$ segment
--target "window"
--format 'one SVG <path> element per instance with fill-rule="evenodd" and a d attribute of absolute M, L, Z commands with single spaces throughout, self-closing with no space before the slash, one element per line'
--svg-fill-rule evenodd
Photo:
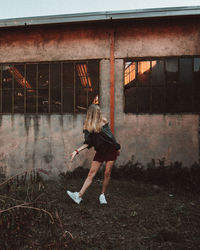
<path fill-rule="evenodd" d="M 38 63 L 0 64 L 0 113 L 72 113 L 85 112 L 90 104 L 94 103 L 98 104 L 99 86 L 99 61 L 91 60 L 92 61 L 68 62 L 58 62 Z"/>
<path fill-rule="evenodd" d="M 200 112 L 200 57 L 182 57 L 178 58 L 170 58 L 146 60 L 125 61 L 124 80 L 125 108 L 125 112 L 130 113 L 189 113 Z"/>

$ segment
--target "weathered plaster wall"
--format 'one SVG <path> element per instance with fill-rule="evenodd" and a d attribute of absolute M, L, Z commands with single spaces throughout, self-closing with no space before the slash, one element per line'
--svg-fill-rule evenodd
<path fill-rule="evenodd" d="M 98 59 L 109 59 L 110 53 L 110 27 L 109 23 L 96 23 L 92 24 L 80 24 L 43 26 L 0 29 L 0 54 L 1 62 L 20 62 L 64 60 Z M 125 22 L 120 22 L 115 24 L 115 57 L 118 58 L 161 56 L 200 55 L 200 50 L 199 42 L 200 36 L 200 19 L 188 18 L 172 19 Z"/>
<path fill-rule="evenodd" d="M 70 153 L 81 145 L 84 141 L 83 133 L 82 133 L 85 116 L 84 114 L 72 115 L 67 114 L 65 115 L 23 115 L 16 114 L 12 115 L 0 115 L 0 173 L 5 173 L 8 175 L 20 173 L 26 170 L 37 169 L 42 169 L 47 171 L 50 176 L 81 166 L 89 167 L 95 152 L 91 149 L 85 151 L 78 155 L 72 163 L 70 161 Z M 103 113 L 109 118 L 109 60 L 102 60 L 100 64 L 101 71 L 100 78 L 100 90 L 101 100 L 100 100 Z"/>
<path fill-rule="evenodd" d="M 121 155 L 118 160 L 118 164 L 128 162 L 133 154 L 136 160 L 144 164 L 148 162 L 153 158 L 158 159 L 165 157 L 168 161 L 180 161 L 187 165 L 191 164 L 198 160 L 199 152 L 198 132 L 199 128 L 199 115 L 138 115 L 124 114 L 123 109 L 124 102 L 123 89 L 123 58 L 156 56 L 189 55 L 200 55 L 199 38 L 199 30 L 200 22 L 192 20 L 187 21 L 147 22 L 120 23 L 119 27 L 115 24 L 115 127 L 115 134 L 122 147 Z M 8 175 L 17 173 L 26 169 L 39 168 L 46 169 L 51 175 L 82 165 L 88 167 L 94 154 L 93 150 L 87 150 L 79 155 L 72 164 L 64 157 L 70 154 L 72 150 L 78 147 L 83 140 L 82 127 L 85 115 L 20 115 L 0 115 L 0 171 L 5 171 Z M 100 104 L 105 116 L 109 119 L 110 99 L 110 64 L 109 59 L 110 53 L 109 26 L 103 24 L 65 25 L 61 26 L 31 27 L 0 30 L 0 62 L 22 62 L 62 60 L 100 59 Z"/>
<path fill-rule="evenodd" d="M 139 115 L 125 114 L 123 111 L 124 102 L 123 89 L 123 60 L 116 58 L 115 65 L 115 127 L 116 135 L 122 145 L 122 157 L 119 158 L 118 163 L 120 164 L 124 163 L 134 155 L 136 160 L 144 164 L 150 162 L 152 158 L 157 159 L 166 158 L 167 163 L 176 161 L 180 161 L 185 165 L 189 165 L 199 161 L 199 141 L 198 137 L 199 125 L 199 115 Z M 153 57 L 173 56 L 194 55 L 200 55 L 200 48 L 199 44 L 200 38 L 200 22 L 198 18 L 172 19 L 165 20 L 153 20 L 145 23 L 141 22 L 124 23 L 116 28 L 115 39 L 115 58 Z"/>
<path fill-rule="evenodd" d="M 125 115 L 120 118 L 120 122 L 116 125 L 118 138 L 123 138 L 123 146 L 122 150 L 123 154 L 123 158 L 119 159 L 121 163 L 128 161 L 125 159 L 130 159 L 133 154 L 135 159 L 135 160 L 143 164 L 150 162 L 152 158 L 156 160 L 164 158 L 166 159 L 166 164 L 177 161 L 182 162 L 186 166 L 191 166 L 194 162 L 198 162 L 198 116 L 188 115 L 175 115 L 171 116 L 153 115 L 154 116 L 149 115 L 133 116 Z M 124 127 L 123 123 L 126 123 L 126 127 Z"/>
<path fill-rule="evenodd" d="M 170 56 L 193 55 L 200 55 L 200 48 L 199 44 L 200 36 L 200 20 L 197 18 L 186 18 L 176 19 L 172 18 L 170 19 L 158 20 L 154 20 L 146 22 L 142 22 L 124 23 L 117 27 L 115 37 L 116 40 L 115 45 L 115 58 L 134 57 L 155 57 Z"/>
<path fill-rule="evenodd" d="M 63 172 L 75 166 L 85 165 L 89 166 L 88 162 L 93 154 L 92 150 L 90 151 L 86 151 L 78 156 L 72 165 L 69 160 L 70 154 L 74 149 L 81 145 L 84 139 L 82 133 L 82 129 L 84 118 L 83 114 L 74 116 L 70 115 L 37 115 L 39 116 L 29 115 L 24 116 L 22 115 L 6 115 L 2 117 L 0 129 L 0 147 L 1 159 L 4 160 L 4 170 L 7 175 L 19 173 L 25 170 L 40 168 L 47 171 L 49 175 L 53 175 L 56 173 Z"/>
<path fill-rule="evenodd" d="M 177 161 L 182 162 L 184 166 L 189 166 L 195 162 L 198 162 L 199 152 L 199 141 L 198 137 L 199 125 L 199 115 L 187 114 L 189 115 L 141 115 L 125 114 L 123 111 L 124 101 L 122 93 L 123 93 L 123 59 L 119 59 L 115 61 L 115 98 L 116 102 L 115 109 L 115 130 L 117 139 L 122 144 L 121 156 L 118 160 L 118 164 L 126 163 L 134 155 L 135 160 L 143 164 L 147 164 L 153 159 L 157 160 L 164 158 L 166 159 L 166 164 Z"/>
<path fill-rule="evenodd" d="M 71 60 L 91 59 L 102 58 L 109 58 L 109 36 L 108 29 L 106 26 L 94 24 L 87 24 L 77 25 L 64 25 L 33 27 L 11 28 L 7 30 L 4 29 L 0 30 L 0 54 L 1 62 L 21 62 L 44 61 Z"/>

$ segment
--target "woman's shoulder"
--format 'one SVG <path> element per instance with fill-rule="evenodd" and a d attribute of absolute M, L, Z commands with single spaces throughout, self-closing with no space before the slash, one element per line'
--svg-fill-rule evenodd
<path fill-rule="evenodd" d="M 108 124 L 108 120 L 104 117 L 102 119 L 102 124 L 103 126 L 107 124 Z"/>

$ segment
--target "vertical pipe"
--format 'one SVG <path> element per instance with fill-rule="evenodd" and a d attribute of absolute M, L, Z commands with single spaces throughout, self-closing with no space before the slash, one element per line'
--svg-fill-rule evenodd
<path fill-rule="evenodd" d="M 151 114 L 153 113 L 153 93 L 152 78 L 152 60 L 150 60 L 150 110 L 149 109 L 148 112 L 150 111 Z"/>
<path fill-rule="evenodd" d="M 48 113 L 51 113 L 51 65 L 49 62 L 48 67 L 48 83 L 49 81 L 48 88 Z"/>
<path fill-rule="evenodd" d="M 0 83 L 0 113 L 2 113 L 2 98 L 3 94 L 2 93 L 3 89 L 2 84 L 3 86 L 3 64 L 1 64 L 1 68 Z"/>
<path fill-rule="evenodd" d="M 192 111 L 190 110 L 195 111 L 196 111 L 195 108 L 195 100 L 194 102 L 195 98 L 195 84 L 194 73 L 195 75 L 194 70 L 194 58 L 192 58 L 192 105 L 191 103 L 192 109 L 189 110 Z"/>
<path fill-rule="evenodd" d="M 38 67 L 38 62 L 36 65 L 36 112 L 38 115 L 38 105 L 39 107 L 38 102 L 38 87 L 39 83 L 38 82 L 39 78 Z"/>
<path fill-rule="evenodd" d="M 115 64 L 114 51 L 115 44 L 114 43 L 114 30 L 115 29 L 111 28 L 110 39 L 110 127 L 112 132 L 114 133 L 114 116 L 115 102 L 114 81 L 115 80 L 114 77 Z"/>
<path fill-rule="evenodd" d="M 74 70 L 74 114 L 76 111 L 76 63 L 73 64 Z"/>
<path fill-rule="evenodd" d="M 86 79 L 87 83 L 86 88 L 86 93 L 87 97 L 86 104 L 87 110 L 88 108 L 89 101 L 88 98 L 89 98 L 88 91 L 89 86 L 88 81 L 88 62 L 87 60 L 86 65 L 87 69 L 86 67 L 87 72 Z"/>
<path fill-rule="evenodd" d="M 137 115 L 139 112 L 139 108 L 138 101 L 139 101 L 138 94 L 139 93 L 138 88 L 139 88 L 138 83 L 138 67 L 139 69 L 138 65 L 138 61 L 136 61 L 135 64 L 135 72 L 136 86 L 136 111 Z"/>
<path fill-rule="evenodd" d="M 27 74 L 26 69 L 27 71 L 26 62 L 24 65 L 24 78 L 25 82 L 24 87 L 24 113 L 26 113 L 26 109 L 27 103 L 26 105 L 27 99 L 27 91 L 26 82 Z"/>
<path fill-rule="evenodd" d="M 167 74 L 166 65 L 166 61 L 164 58 L 164 90 L 163 88 L 164 94 L 164 108 L 163 113 L 166 114 L 167 108 Z"/>
<path fill-rule="evenodd" d="M 60 71 L 61 75 L 61 111 L 60 109 L 62 115 L 63 113 L 63 62 L 61 62 L 61 73 Z"/>
<path fill-rule="evenodd" d="M 15 94 L 14 85 L 14 65 L 11 65 L 12 71 L 11 70 L 12 74 L 12 114 L 14 114 L 14 104 L 15 100 L 14 99 L 15 95 L 13 94 Z"/>

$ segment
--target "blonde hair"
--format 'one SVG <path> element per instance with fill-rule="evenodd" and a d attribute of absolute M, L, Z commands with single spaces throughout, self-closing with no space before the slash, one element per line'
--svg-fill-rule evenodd
<path fill-rule="evenodd" d="M 91 132 L 99 133 L 101 131 L 103 124 L 103 120 L 100 108 L 98 105 L 94 104 L 90 105 L 87 112 L 86 119 L 84 125 L 84 129 L 88 130 L 91 134 Z"/>

